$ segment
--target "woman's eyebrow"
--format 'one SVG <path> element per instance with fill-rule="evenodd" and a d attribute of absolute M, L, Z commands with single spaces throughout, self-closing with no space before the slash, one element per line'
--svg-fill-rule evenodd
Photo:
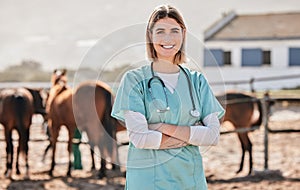
<path fill-rule="evenodd" d="M 170 30 L 175 31 L 180 31 L 180 28 L 173 28 Z"/>
<path fill-rule="evenodd" d="M 160 31 L 167 30 L 165 28 L 155 28 L 155 31 Z M 180 28 L 174 27 L 176 28 L 171 28 L 172 31 L 180 31 Z"/>
<path fill-rule="evenodd" d="M 155 31 L 161 31 L 165 30 L 165 28 L 156 28 Z"/>

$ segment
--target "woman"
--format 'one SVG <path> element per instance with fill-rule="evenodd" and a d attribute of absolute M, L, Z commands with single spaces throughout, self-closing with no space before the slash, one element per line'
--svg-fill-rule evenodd
<path fill-rule="evenodd" d="M 193 189 L 207 189 L 201 155 L 198 146 L 203 145 L 216 145 L 219 138 L 219 119 L 224 115 L 224 111 L 213 94 L 206 80 L 202 74 L 179 66 L 187 60 L 184 52 L 186 29 L 182 16 L 173 6 L 165 5 L 156 8 L 151 15 L 148 24 L 146 33 L 147 47 L 147 52 L 150 64 L 127 72 L 123 77 L 118 91 L 112 112 L 112 116 L 124 122 L 128 131 L 130 143 L 128 153 L 126 181 L 126 189 L 132 190 L 139 189 L 170 189 L 174 190 Z"/>

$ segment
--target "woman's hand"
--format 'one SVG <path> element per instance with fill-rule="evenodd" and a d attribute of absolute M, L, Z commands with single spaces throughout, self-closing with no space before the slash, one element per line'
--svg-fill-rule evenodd
<path fill-rule="evenodd" d="M 160 128 L 162 127 L 163 123 L 157 123 L 153 124 L 149 124 L 148 127 L 150 130 L 159 131 Z"/>
<path fill-rule="evenodd" d="M 162 123 L 157 123 L 153 124 L 149 124 L 148 126 L 149 130 L 152 130 L 161 132 L 163 134 L 161 142 L 160 149 L 164 149 L 177 148 L 183 147 L 189 145 L 186 141 L 183 141 L 179 139 L 166 134 L 165 134 L 167 129 L 168 131 L 168 127 L 169 125 Z M 173 129 L 171 128 L 169 128 L 169 129 Z"/>
<path fill-rule="evenodd" d="M 175 138 L 187 143 L 189 141 L 190 133 L 190 127 L 186 126 L 179 126 L 163 123 L 158 123 L 154 124 L 149 124 L 148 126 L 150 130 L 153 130 L 158 131 L 164 134 L 165 135 Z"/>

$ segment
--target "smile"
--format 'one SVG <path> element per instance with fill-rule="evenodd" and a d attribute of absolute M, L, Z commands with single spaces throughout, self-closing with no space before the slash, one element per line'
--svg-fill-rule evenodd
<path fill-rule="evenodd" d="M 165 49 L 171 49 L 176 45 L 161 45 L 161 47 L 163 47 Z"/>

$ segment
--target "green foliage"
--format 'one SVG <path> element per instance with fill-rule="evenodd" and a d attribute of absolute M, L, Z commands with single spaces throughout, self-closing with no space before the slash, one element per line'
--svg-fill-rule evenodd
<path fill-rule="evenodd" d="M 4 71 L 0 72 L 0 82 L 46 82 L 50 81 L 51 73 L 51 72 L 44 71 L 43 72 L 41 63 L 38 62 L 33 60 L 23 60 L 20 64 L 12 65 L 6 68 Z"/>

